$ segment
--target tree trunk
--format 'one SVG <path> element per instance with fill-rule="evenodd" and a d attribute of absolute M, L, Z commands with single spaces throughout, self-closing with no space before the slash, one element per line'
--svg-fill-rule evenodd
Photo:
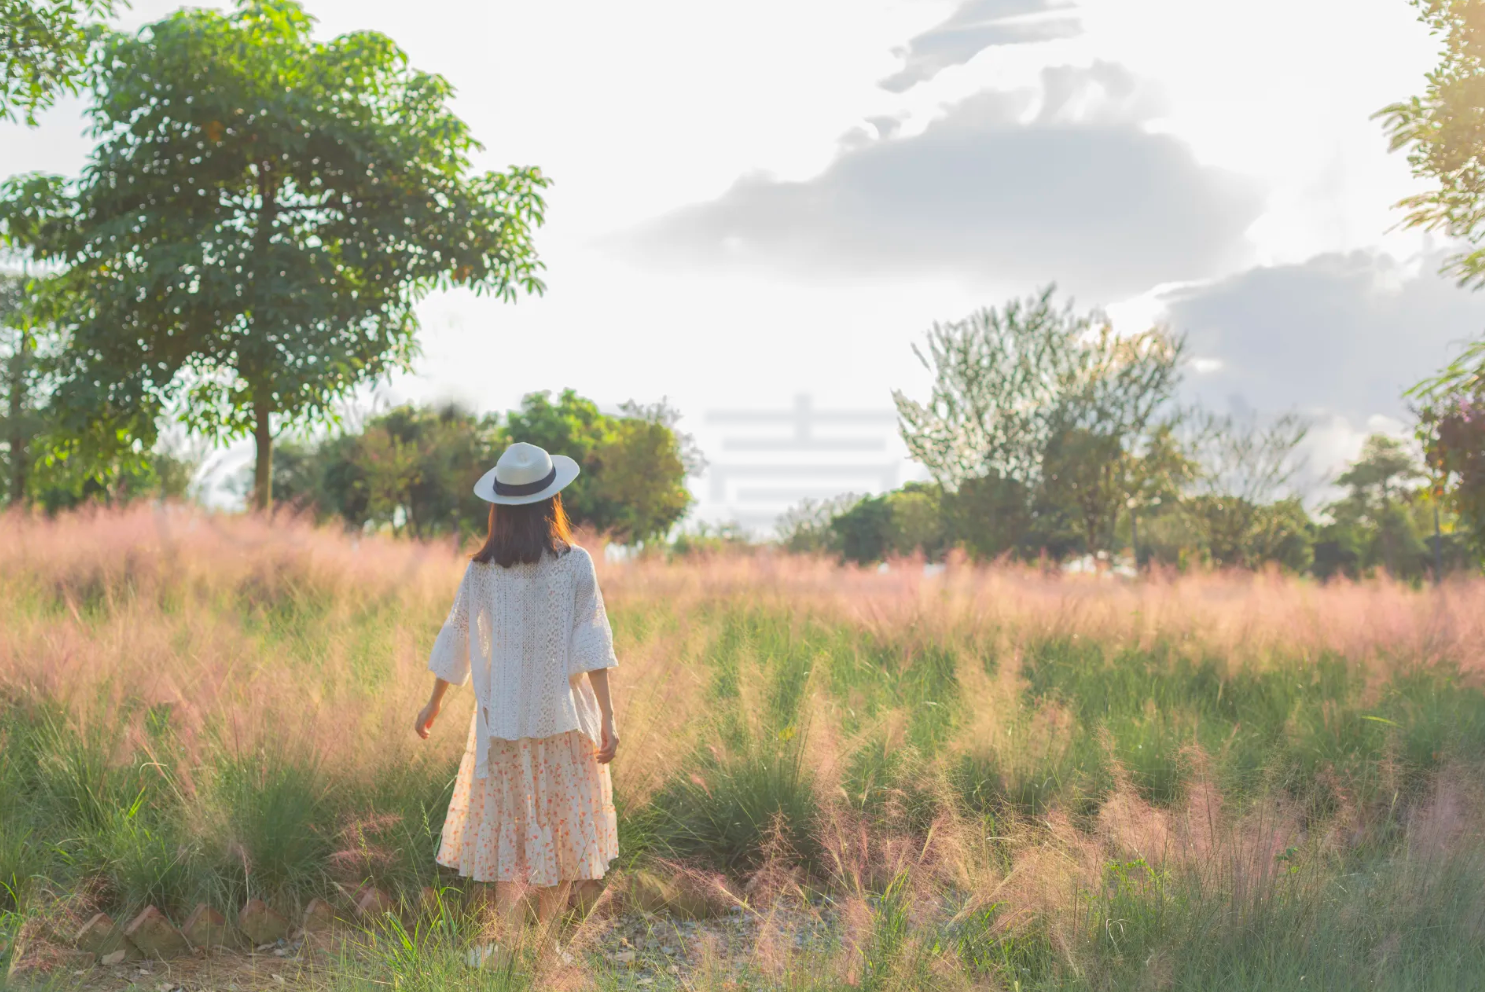
<path fill-rule="evenodd" d="M 266 397 L 254 400 L 254 415 L 255 419 L 254 434 L 256 453 L 253 506 L 257 511 L 267 513 L 272 507 L 272 436 L 269 426 L 270 408 Z"/>
<path fill-rule="evenodd" d="M 30 344 L 30 336 L 26 331 L 18 329 L 15 351 L 11 360 L 9 391 L 9 419 L 10 429 L 9 446 L 11 462 L 11 475 L 9 490 L 9 498 L 12 506 L 24 506 L 27 500 L 28 464 L 28 425 L 25 421 L 26 369 Z"/>
<path fill-rule="evenodd" d="M 271 399 L 267 382 L 271 380 L 271 373 L 265 373 L 272 360 L 271 355 L 264 358 L 265 366 L 251 370 L 246 377 L 252 388 L 256 455 L 254 479 L 254 509 L 267 514 L 272 508 L 272 435 L 270 429 Z M 269 161 L 258 161 L 257 174 L 261 203 L 255 240 L 255 264 L 252 277 L 269 262 L 268 256 L 276 215 L 276 184 Z M 256 298 L 257 288 L 254 284 L 254 306 L 261 302 Z"/>
<path fill-rule="evenodd" d="M 1134 567 L 1137 573 L 1139 568 L 1138 547 L 1138 519 L 1136 510 L 1131 509 L 1130 515 L 1131 521 L 1131 549 Z"/>
<path fill-rule="evenodd" d="M 1443 568 L 1441 542 L 1441 530 L 1439 504 L 1439 499 L 1436 494 L 1433 501 L 1434 532 L 1433 539 L 1434 561 L 1434 585 L 1439 585 L 1441 581 Z"/>

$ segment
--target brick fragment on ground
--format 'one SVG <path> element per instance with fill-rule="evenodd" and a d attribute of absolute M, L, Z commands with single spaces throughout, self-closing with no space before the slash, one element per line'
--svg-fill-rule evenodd
<path fill-rule="evenodd" d="M 375 887 L 370 881 L 362 881 L 349 890 L 337 884 L 337 888 L 346 895 L 349 902 L 352 907 L 357 906 L 363 897 Z"/>
<path fill-rule="evenodd" d="M 246 935 L 253 945 L 271 944 L 287 936 L 289 929 L 289 921 L 261 900 L 255 898 L 247 901 L 238 913 L 238 927 Z"/>
<path fill-rule="evenodd" d="M 126 941 L 122 928 L 105 913 L 98 913 L 86 922 L 75 937 L 74 944 L 78 949 L 92 953 L 100 960 L 117 952 L 123 953 L 119 961 L 136 959 L 140 957 L 139 951 Z"/>
<path fill-rule="evenodd" d="M 164 960 L 189 953 L 190 947 L 186 939 L 155 906 L 147 906 L 124 928 L 124 936 L 146 956 Z"/>
<path fill-rule="evenodd" d="M 318 897 L 314 897 L 305 907 L 302 919 L 302 928 L 306 933 L 321 932 L 331 929 L 336 917 L 335 911 L 329 903 Z"/>
<path fill-rule="evenodd" d="M 365 887 L 356 903 L 356 911 L 359 918 L 364 919 L 371 919 L 378 918 L 395 911 L 396 905 L 388 894 L 373 886 Z"/>
<path fill-rule="evenodd" d="M 212 948 L 237 948 L 241 946 L 241 942 L 222 914 L 205 904 L 197 904 L 181 929 L 183 934 L 193 947 L 205 949 Z"/>

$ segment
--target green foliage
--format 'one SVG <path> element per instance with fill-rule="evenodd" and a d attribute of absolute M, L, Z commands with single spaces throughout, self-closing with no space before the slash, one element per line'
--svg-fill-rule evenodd
<path fill-rule="evenodd" d="M 451 404 L 437 409 L 408 406 L 398 407 L 368 421 L 362 431 L 328 439 L 314 449 L 282 447 L 288 486 L 280 498 L 339 514 L 350 526 L 387 526 L 423 539 L 437 534 L 470 535 L 484 531 L 489 506 L 473 494 L 473 483 L 494 463 L 505 444 L 495 416 L 478 417 Z"/>
<path fill-rule="evenodd" d="M 1436 509 L 1447 508 L 1457 520 L 1461 536 L 1479 563 L 1485 563 L 1485 342 L 1478 343 L 1436 377 L 1419 384 L 1409 394 L 1421 400 L 1417 435 L 1423 444 L 1429 482 L 1429 496 Z"/>
<path fill-rule="evenodd" d="M 833 519 L 831 524 L 843 558 L 862 563 L 880 561 L 892 552 L 893 522 L 892 507 L 886 495 L 861 499 L 852 508 Z"/>
<path fill-rule="evenodd" d="M 1404 223 L 1407 227 L 1440 232 L 1478 246 L 1485 237 L 1485 214 L 1480 193 L 1485 187 L 1485 139 L 1479 128 L 1479 108 L 1485 104 L 1485 4 L 1478 0 L 1411 0 L 1421 19 L 1443 42 L 1440 65 L 1429 74 L 1423 94 L 1390 105 L 1379 111 L 1393 151 L 1406 150 L 1413 175 L 1433 188 L 1401 200 L 1398 205 L 1407 211 Z M 1450 258 L 1445 269 L 1465 284 L 1477 288 L 1485 283 L 1485 250 L 1476 248 Z"/>
<path fill-rule="evenodd" d="M 672 557 L 684 558 L 690 556 L 724 554 L 732 551 L 752 549 L 755 545 L 749 533 L 735 521 L 718 524 L 702 521 L 696 521 L 676 531 L 665 550 Z"/>
<path fill-rule="evenodd" d="M 314 445 L 287 443 L 280 446 L 280 498 L 291 505 L 339 516 L 352 527 L 385 527 L 421 538 L 448 533 L 460 537 L 483 534 L 490 506 L 473 494 L 473 483 L 492 466 L 509 443 L 522 439 L 579 461 L 583 473 L 562 493 L 570 518 L 630 544 L 663 537 L 689 508 L 691 500 L 684 478 L 699 465 L 690 438 L 674 428 L 678 415 L 663 403 L 653 407 L 625 404 L 619 416 L 603 414 L 594 403 L 567 389 L 554 404 L 545 393 L 527 395 L 520 409 L 504 416 L 477 416 L 454 405 L 432 408 L 404 405 L 369 419 L 359 431 L 339 434 Z"/>
<path fill-rule="evenodd" d="M 243 0 L 231 14 L 187 8 L 134 34 L 102 37 L 91 117 L 98 144 L 80 181 L 35 175 L 11 179 L 0 193 L 0 223 L 7 243 L 64 267 L 48 284 L 48 299 L 71 336 L 62 368 L 65 427 L 77 431 L 101 419 L 149 445 L 157 416 L 169 408 L 189 427 L 217 437 L 255 436 L 259 457 L 254 502 L 268 506 L 272 433 L 285 424 L 329 416 L 333 402 L 364 382 L 408 364 L 415 351 L 416 302 L 432 289 L 460 285 L 506 298 L 543 289 L 530 236 L 543 219 L 543 177 L 535 168 L 471 175 L 470 156 L 481 148 L 447 106 L 453 92 L 445 79 L 409 68 L 405 55 L 385 36 L 363 31 L 320 43 L 311 38 L 313 21 L 294 0 Z"/>
<path fill-rule="evenodd" d="M 848 511 L 865 497 L 854 493 L 847 493 L 830 499 L 822 500 L 807 498 L 784 512 L 778 519 L 776 530 L 781 546 L 791 553 L 804 554 L 839 554 L 838 535 L 832 525 L 834 520 Z"/>
<path fill-rule="evenodd" d="M 682 518 L 692 501 L 684 482 L 687 475 L 700 470 L 701 460 L 689 437 L 674 429 L 679 415 L 664 403 L 649 407 L 626 403 L 619 418 L 601 413 L 596 405 L 568 388 L 553 402 L 546 392 L 524 396 L 521 408 L 506 415 L 505 432 L 511 441 L 524 441 L 576 459 L 584 470 L 562 495 L 571 519 L 612 535 L 622 543 L 636 544 L 662 537 Z"/>
<path fill-rule="evenodd" d="M 1030 501 L 1024 512 L 1054 518 L 1075 529 L 1087 554 L 1108 552 L 1121 514 L 1148 481 L 1139 452 L 1161 428 L 1156 415 L 1169 404 L 1179 382 L 1183 342 L 1159 327 L 1134 336 L 1117 336 L 1103 313 L 1075 314 L 1071 302 L 1059 309 L 1053 305 L 1054 286 L 1037 296 L 975 313 L 964 320 L 930 329 L 926 354 L 915 346 L 916 357 L 936 378 L 926 405 L 895 392 L 904 441 L 913 457 L 925 465 L 944 490 L 954 492 L 971 479 L 993 478 L 1010 482 Z"/>
<path fill-rule="evenodd" d="M 86 19 L 110 17 L 120 7 L 129 6 L 125 0 L 0 0 L 0 119 L 14 121 L 21 115 L 28 125 L 35 126 L 37 112 L 51 106 L 59 94 L 78 92 L 93 33 Z"/>
<path fill-rule="evenodd" d="M 1421 536 L 1425 528 L 1432 529 L 1425 518 L 1428 508 L 1425 492 L 1407 484 L 1421 475 L 1416 462 L 1399 441 L 1384 435 L 1373 435 L 1366 440 L 1359 460 L 1337 478 L 1337 483 L 1349 487 L 1347 495 L 1326 508 L 1331 518 L 1318 532 L 1315 549 L 1315 573 L 1322 577 L 1340 574 L 1355 577 L 1380 567 L 1392 575 L 1409 579 L 1419 578 L 1431 569 L 1433 554 Z"/>
<path fill-rule="evenodd" d="M 829 535 L 824 538 L 818 550 L 834 550 L 842 559 L 864 564 L 879 561 L 891 555 L 910 555 L 918 551 L 931 558 L 939 556 L 945 548 L 945 529 L 942 490 L 935 484 L 911 482 L 902 488 L 882 495 L 855 499 L 851 507 L 828 520 Z M 804 543 L 804 534 L 797 530 L 785 540 L 786 545 Z"/>

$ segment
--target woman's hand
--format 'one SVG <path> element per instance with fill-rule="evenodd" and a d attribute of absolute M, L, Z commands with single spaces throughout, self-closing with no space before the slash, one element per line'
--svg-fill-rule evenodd
<path fill-rule="evenodd" d="M 415 730 L 420 738 L 426 739 L 430 736 L 431 730 L 441 708 L 439 700 L 430 700 L 420 712 L 417 717 L 415 724 Z"/>
<path fill-rule="evenodd" d="M 441 678 L 435 678 L 433 689 L 428 702 L 418 715 L 415 724 L 415 731 L 421 739 L 427 739 L 441 708 L 441 702 L 450 684 Z"/>
<path fill-rule="evenodd" d="M 612 761 L 615 756 L 619 742 L 619 738 L 612 717 L 606 717 L 603 722 L 601 735 L 602 739 L 602 744 L 596 755 L 597 763 L 606 764 Z"/>

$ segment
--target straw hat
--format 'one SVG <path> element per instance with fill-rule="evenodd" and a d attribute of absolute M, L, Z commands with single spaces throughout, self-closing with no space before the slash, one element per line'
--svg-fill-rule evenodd
<path fill-rule="evenodd" d="M 534 503 L 549 498 L 564 488 L 578 476 L 580 469 L 574 459 L 561 455 L 551 455 L 539 446 L 523 442 L 516 442 L 507 448 L 494 467 L 483 475 L 474 486 L 474 493 L 485 501 L 498 504 L 513 505 Z"/>

